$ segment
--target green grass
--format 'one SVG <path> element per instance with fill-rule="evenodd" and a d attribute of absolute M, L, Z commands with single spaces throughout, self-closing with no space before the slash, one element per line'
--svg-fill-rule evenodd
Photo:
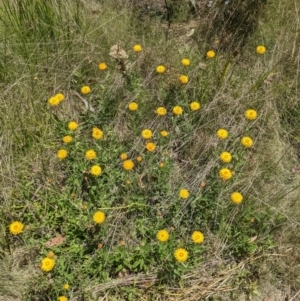
<path fill-rule="evenodd" d="M 299 45 L 297 3 L 267 3 L 256 21 L 258 25 L 247 37 L 237 56 L 233 55 L 232 48 L 217 47 L 202 29 L 213 29 L 212 15 L 218 8 L 214 7 L 199 24 L 190 22 L 196 19 L 183 4 L 169 17 L 140 18 L 121 2 L 77 1 L 2 1 L 0 7 L 0 52 L 3 58 L 0 64 L 1 179 L 0 238 L 0 296 L 17 300 L 55 300 L 64 294 L 71 300 L 95 300 L 102 297 L 108 300 L 200 300 L 236 300 L 295 297 L 300 288 L 298 238 L 300 208 L 297 202 L 299 191 L 299 151 L 298 59 L 297 49 Z M 141 133 L 145 128 L 152 129 L 156 152 L 147 152 Z M 49 273 L 41 271 L 40 262 L 50 251 L 54 252 L 55 266 Z M 15 220 L 23 222 L 26 229 L 15 237 L 9 233 L 8 226 Z M 175 249 L 184 247 L 190 253 L 187 261 L 178 264 L 173 255 Z M 47 100 L 61 91 L 66 98 L 58 107 L 50 107 Z M 130 171 L 124 170 L 120 156 L 124 151 L 136 166 Z M 113 44 L 126 51 L 128 58 L 115 59 L 110 53 Z M 223 182 L 217 173 L 225 166 L 234 171 L 233 178 Z M 204 232 L 204 244 L 194 244 L 189 236 L 196 230 Z M 230 196 L 233 191 L 240 191 L 245 198 L 239 206 L 231 203 Z M 171 237 L 166 243 L 159 242 L 155 236 L 160 229 L 167 229 Z M 106 216 L 105 223 L 97 225 L 92 221 L 95 211 L 103 211 Z M 218 157 L 224 150 L 232 152 L 233 162 L 223 164 Z M 98 141 L 91 138 L 91 129 L 96 126 L 103 130 L 104 137 Z M 253 121 L 246 120 L 243 113 L 250 108 L 257 110 L 258 118 Z M 239 142 L 243 136 L 251 136 L 254 146 L 246 150 Z M 99 177 L 92 176 L 89 171 L 93 163 L 101 165 L 102 173 Z M 220 127 L 229 130 L 229 137 L 224 140 L 217 139 L 216 132 Z M 68 157 L 60 161 L 55 155 L 60 148 L 68 149 Z M 84 156 L 88 149 L 96 150 L 97 158 L 89 162 Z M 167 115 L 160 117 L 154 112 L 159 105 L 167 108 Z M 255 52 L 256 45 L 265 45 L 268 51 L 262 56 Z M 72 120 L 78 122 L 79 128 L 72 133 L 66 125 Z M 198 100 L 202 107 L 193 113 L 188 104 Z M 177 104 L 183 108 L 183 115 L 175 116 L 171 110 Z M 187 199 L 180 199 L 179 192 L 184 187 L 191 193 Z M 73 142 L 66 145 L 60 140 L 67 134 L 73 135 Z M 205 52 L 213 48 L 217 54 L 214 59 L 206 59 Z M 91 86 L 91 93 L 83 96 L 79 90 L 85 85 Z M 181 84 L 178 78 L 182 73 L 189 77 L 188 85 Z M 128 104 L 134 100 L 139 106 L 137 111 L 129 111 Z M 167 67 L 163 75 L 154 71 L 160 63 Z M 51 246 L 52 238 L 64 237 L 63 243 Z M 135 54 L 132 48 L 136 44 L 142 44 L 143 51 Z M 184 67 L 180 64 L 182 58 L 189 58 L 192 65 Z M 109 65 L 103 72 L 98 69 L 100 61 Z M 160 137 L 161 129 L 169 132 L 168 137 Z M 277 289 L 282 285 L 290 287 L 285 292 Z M 64 283 L 69 283 L 70 291 L 63 290 Z M 190 26 L 194 27 L 195 33 L 189 37 Z M 135 159 L 140 155 L 144 158 L 140 163 Z"/>

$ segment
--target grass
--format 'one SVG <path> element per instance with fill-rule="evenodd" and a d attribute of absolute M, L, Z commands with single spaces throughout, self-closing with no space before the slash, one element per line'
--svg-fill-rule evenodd
<path fill-rule="evenodd" d="M 241 44 L 232 49 L 234 38 L 224 29 L 224 35 L 231 40 L 230 46 L 219 45 L 203 32 L 203 27 L 217 35 L 213 28 L 218 21 L 217 7 L 212 7 L 206 17 L 201 20 L 184 5 L 174 11 L 176 1 L 168 3 L 174 13 L 143 18 L 130 7 L 119 2 L 101 1 L 48 1 L 44 3 L 28 1 L 2 1 L 0 8 L 1 54 L 0 75 L 2 88 L 0 94 L 1 148 L 1 205 L 0 252 L 1 256 L 0 295 L 6 300 L 56 300 L 64 294 L 71 300 L 200 300 L 241 300 L 266 298 L 296 300 L 300 285 L 298 249 L 299 211 L 299 182 L 298 85 L 298 3 L 268 3 L 263 6 L 257 19 Z M 155 152 L 147 152 L 141 133 L 143 129 L 152 129 Z M 21 234 L 14 236 L 7 230 L 12 221 L 20 221 L 26 226 Z M 47 256 L 55 258 L 55 265 L 52 271 L 43 272 L 40 267 L 41 260 Z M 58 107 L 50 107 L 47 100 L 60 91 L 66 98 Z M 182 263 L 176 261 L 173 254 L 178 247 L 188 250 L 188 259 Z M 226 166 L 235 173 L 229 181 L 221 181 L 218 170 Z M 124 170 L 120 154 L 125 152 L 135 165 L 132 170 Z M 194 244 L 190 237 L 194 230 L 202 231 L 205 238 L 202 244 Z M 250 107 L 258 111 L 258 119 L 247 121 L 243 113 Z M 155 236 L 160 229 L 166 229 L 170 235 L 169 241 L 159 242 Z M 229 198 L 234 191 L 241 192 L 244 198 L 240 205 L 233 204 Z M 228 164 L 219 161 L 220 152 L 230 151 L 234 159 Z M 243 136 L 253 137 L 254 146 L 246 149 L 239 143 Z M 90 137 L 93 126 L 103 130 L 104 136 L 99 141 Z M 105 212 L 105 222 L 97 225 L 92 218 L 96 211 Z M 90 174 L 90 169 L 93 164 L 101 165 L 102 173 L 97 178 Z M 229 137 L 223 141 L 215 133 L 220 128 L 228 129 Z M 60 161 L 55 154 L 62 148 L 68 150 L 68 157 Z M 96 150 L 97 158 L 91 161 L 84 157 L 88 149 Z M 263 56 L 255 53 L 256 45 L 266 45 L 267 51 Z M 160 106 L 167 107 L 167 116 L 157 116 L 155 109 Z M 79 129 L 71 132 L 67 126 L 70 120 L 78 121 Z M 188 105 L 194 100 L 201 104 L 200 110 L 193 112 Z M 182 106 L 184 114 L 177 116 L 171 112 L 175 105 Z M 60 139 L 67 134 L 73 136 L 73 142 L 64 145 Z M 188 199 L 181 199 L 178 194 L 183 187 L 189 191 Z M 139 104 L 138 111 L 129 111 L 128 106 L 133 100 Z M 216 58 L 208 59 L 205 55 L 210 48 L 216 51 Z M 155 70 L 159 64 L 166 66 L 166 72 L 158 75 Z M 83 85 L 91 86 L 91 93 L 83 94 L 79 91 Z M 182 58 L 190 58 L 191 66 L 181 66 Z M 181 84 L 178 77 L 188 75 L 189 83 Z M 143 49 L 137 54 L 132 49 L 135 44 L 141 44 Z M 109 67 L 101 72 L 97 66 L 103 61 Z M 169 136 L 161 137 L 160 130 L 168 130 Z M 69 283 L 70 290 L 63 290 L 64 283 Z M 140 155 L 144 158 L 140 163 L 135 159 Z"/>

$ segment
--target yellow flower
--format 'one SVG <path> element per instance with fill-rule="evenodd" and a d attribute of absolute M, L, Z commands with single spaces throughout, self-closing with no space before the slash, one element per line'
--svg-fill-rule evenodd
<path fill-rule="evenodd" d="M 188 83 L 189 79 L 188 76 L 184 75 L 182 75 L 179 77 L 179 81 L 183 84 L 184 84 Z"/>
<path fill-rule="evenodd" d="M 125 160 L 123 163 L 123 168 L 126 170 L 132 170 L 134 167 L 134 162 L 131 160 Z"/>
<path fill-rule="evenodd" d="M 50 106 L 58 106 L 60 103 L 61 102 L 57 96 L 53 96 L 49 98 L 48 103 Z"/>
<path fill-rule="evenodd" d="M 241 143 L 244 147 L 248 148 L 252 146 L 253 145 L 253 141 L 250 137 L 246 136 L 245 136 L 241 139 Z"/>
<path fill-rule="evenodd" d="M 161 242 L 166 242 L 169 238 L 169 234 L 167 230 L 164 229 L 159 231 L 158 232 L 156 236 L 157 239 Z"/>
<path fill-rule="evenodd" d="M 76 130 L 78 127 L 78 123 L 74 121 L 70 121 L 68 124 L 68 128 L 71 130 Z"/>
<path fill-rule="evenodd" d="M 85 155 L 86 159 L 91 160 L 95 159 L 97 156 L 95 151 L 91 149 L 87 151 L 86 151 Z"/>
<path fill-rule="evenodd" d="M 142 46 L 138 44 L 136 44 L 135 46 L 134 44 L 133 50 L 136 52 L 141 52 L 142 50 Z"/>
<path fill-rule="evenodd" d="M 184 112 L 183 111 L 182 107 L 178 106 L 175 106 L 173 109 L 173 113 L 176 115 L 180 115 Z"/>
<path fill-rule="evenodd" d="M 230 153 L 225 151 L 220 154 L 220 158 L 223 162 L 228 163 L 232 160 L 232 157 Z"/>
<path fill-rule="evenodd" d="M 165 72 L 166 68 L 164 67 L 166 66 L 160 65 L 156 67 L 156 72 L 161 74 Z"/>
<path fill-rule="evenodd" d="M 60 159 L 65 159 L 68 155 L 68 151 L 64 149 L 60 149 L 57 153 L 57 157 Z"/>
<path fill-rule="evenodd" d="M 237 192 L 233 192 L 231 195 L 231 201 L 236 204 L 240 204 L 243 200 L 243 195 L 241 193 Z"/>
<path fill-rule="evenodd" d="M 182 65 L 185 66 L 189 66 L 190 64 L 190 60 L 186 58 L 185 58 L 181 60 Z"/>
<path fill-rule="evenodd" d="M 107 64 L 103 62 L 99 64 L 98 67 L 100 70 L 104 70 L 107 69 Z"/>
<path fill-rule="evenodd" d="M 84 94 L 89 94 L 91 92 L 91 88 L 88 86 L 85 86 L 81 87 L 81 93 Z"/>
<path fill-rule="evenodd" d="M 257 117 L 257 111 L 256 111 L 252 109 L 249 109 L 245 111 L 245 117 L 249 120 L 255 120 Z"/>
<path fill-rule="evenodd" d="M 59 298 L 58 296 L 58 301 L 68 301 L 67 297 L 65 296 L 60 296 Z"/>
<path fill-rule="evenodd" d="M 191 103 L 190 104 L 190 108 L 192 111 L 196 111 L 200 109 L 200 103 L 195 101 Z"/>
<path fill-rule="evenodd" d="M 130 111 L 136 111 L 138 108 L 138 104 L 136 102 L 133 102 L 129 103 L 128 107 Z"/>
<path fill-rule="evenodd" d="M 164 167 L 164 163 L 162 162 L 160 162 L 159 165 L 160 168 L 163 168 Z"/>
<path fill-rule="evenodd" d="M 138 156 L 136 160 L 139 162 L 141 162 L 143 158 L 140 156 Z"/>
<path fill-rule="evenodd" d="M 266 47 L 261 45 L 259 46 L 257 46 L 256 51 L 257 53 L 262 55 L 263 54 L 266 52 Z"/>
<path fill-rule="evenodd" d="M 92 132 L 92 137 L 97 140 L 101 139 L 103 136 L 103 131 L 100 129 L 96 127 L 93 127 Z"/>
<path fill-rule="evenodd" d="M 162 137 L 164 137 L 168 136 L 169 133 L 165 130 L 162 130 L 160 133 Z"/>
<path fill-rule="evenodd" d="M 185 189 L 181 189 L 179 193 L 180 198 L 187 199 L 189 196 L 189 191 L 188 190 L 184 188 Z"/>
<path fill-rule="evenodd" d="M 228 131 L 225 129 L 219 129 L 217 132 L 217 136 L 221 139 L 226 139 L 228 136 Z"/>
<path fill-rule="evenodd" d="M 95 176 L 99 176 L 102 172 L 102 168 L 98 165 L 93 165 L 90 169 L 90 173 Z"/>
<path fill-rule="evenodd" d="M 53 269 L 55 265 L 55 261 L 51 258 L 45 257 L 47 258 L 44 258 L 41 262 L 41 268 L 43 271 L 48 272 L 52 270 Z"/>
<path fill-rule="evenodd" d="M 62 140 L 64 143 L 68 143 L 72 142 L 73 138 L 69 135 L 65 136 L 62 138 Z"/>
<path fill-rule="evenodd" d="M 16 221 L 12 222 L 9 226 L 9 230 L 12 235 L 17 235 L 21 233 L 22 233 L 24 226 L 24 224 L 18 221 Z"/>
<path fill-rule="evenodd" d="M 127 158 L 127 154 L 125 153 L 121 153 L 120 157 L 122 160 L 126 160 Z"/>
<path fill-rule="evenodd" d="M 162 116 L 166 115 L 167 111 L 166 108 L 162 107 L 158 107 L 156 110 L 157 115 Z"/>
<path fill-rule="evenodd" d="M 194 231 L 192 234 L 191 238 L 194 243 L 199 244 L 203 242 L 204 240 L 204 236 L 202 232 L 198 231 Z"/>
<path fill-rule="evenodd" d="M 47 255 L 48 258 L 54 258 L 55 254 L 53 251 L 49 251 Z"/>
<path fill-rule="evenodd" d="M 62 102 L 65 98 L 64 94 L 62 93 L 58 93 L 54 96 L 60 101 L 58 102 Z"/>
<path fill-rule="evenodd" d="M 149 129 L 144 129 L 142 132 L 142 137 L 145 139 L 150 139 L 153 135 L 151 130 Z"/>
<path fill-rule="evenodd" d="M 148 142 L 146 145 L 146 149 L 150 152 L 151 152 L 155 151 L 156 147 L 156 145 L 152 142 Z"/>
<path fill-rule="evenodd" d="M 221 179 L 225 181 L 226 180 L 230 179 L 232 176 L 232 172 L 227 168 L 222 168 L 219 172 L 219 177 L 220 175 Z"/>
<path fill-rule="evenodd" d="M 213 50 L 211 50 L 206 53 L 207 58 L 214 58 L 216 54 Z"/>
<path fill-rule="evenodd" d="M 175 250 L 174 255 L 175 259 L 179 262 L 185 262 L 188 258 L 188 253 L 185 248 L 180 248 Z"/>
<path fill-rule="evenodd" d="M 98 224 L 100 224 L 104 222 L 106 217 L 105 215 L 106 214 L 101 211 L 97 211 L 93 216 L 93 221 Z"/>

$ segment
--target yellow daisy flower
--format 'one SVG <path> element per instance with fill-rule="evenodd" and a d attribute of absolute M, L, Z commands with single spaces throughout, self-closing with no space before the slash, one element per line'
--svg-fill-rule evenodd
<path fill-rule="evenodd" d="M 68 143 L 72 142 L 73 139 L 72 136 L 68 135 L 66 137 L 65 135 L 62 139 L 62 140 L 64 143 Z"/>
<path fill-rule="evenodd" d="M 123 163 L 123 168 L 126 170 L 132 170 L 134 167 L 134 162 L 131 160 L 125 160 Z"/>
<path fill-rule="evenodd" d="M 129 102 L 128 109 L 131 111 L 136 111 L 138 108 L 138 104 L 135 102 L 131 102 L 130 104 Z"/>
<path fill-rule="evenodd" d="M 135 159 L 139 162 L 140 162 L 144 159 L 140 156 L 139 156 Z"/>
<path fill-rule="evenodd" d="M 220 175 L 221 179 L 225 181 L 225 180 L 229 180 L 232 176 L 232 172 L 227 168 L 222 168 L 219 172 L 219 177 Z"/>
<path fill-rule="evenodd" d="M 189 191 L 188 190 L 184 188 L 185 189 L 181 189 L 179 193 L 180 198 L 187 199 L 189 196 Z"/>
<path fill-rule="evenodd" d="M 103 136 L 103 131 L 100 129 L 96 127 L 93 127 L 92 132 L 92 137 L 97 140 L 101 139 Z"/>
<path fill-rule="evenodd" d="M 63 287 L 65 290 L 69 290 L 70 286 L 67 282 L 66 284 L 63 285 Z"/>
<path fill-rule="evenodd" d="M 179 81 L 183 84 L 187 84 L 189 80 L 188 76 L 184 75 L 182 75 L 179 77 Z"/>
<path fill-rule="evenodd" d="M 106 217 L 104 212 L 100 211 L 97 211 L 93 216 L 93 221 L 98 224 L 100 224 L 104 222 Z"/>
<path fill-rule="evenodd" d="M 93 165 L 90 169 L 90 173 L 95 176 L 99 176 L 102 172 L 102 168 L 98 165 Z"/>
<path fill-rule="evenodd" d="M 146 149 L 150 152 L 151 152 L 155 151 L 156 147 L 156 145 L 152 142 L 148 142 L 146 145 Z"/>
<path fill-rule="evenodd" d="M 237 192 L 233 192 L 231 195 L 231 201 L 235 204 L 240 204 L 243 200 L 243 195 L 241 193 Z"/>
<path fill-rule="evenodd" d="M 144 129 L 141 134 L 144 139 L 148 139 L 152 138 L 153 135 L 151 130 L 149 129 Z"/>
<path fill-rule="evenodd" d="M 245 111 L 245 117 L 249 120 L 255 120 L 257 117 L 257 111 L 256 111 L 252 109 L 249 109 Z"/>
<path fill-rule="evenodd" d="M 125 153 L 121 153 L 120 157 L 122 160 L 126 160 L 127 158 L 127 154 Z"/>
<path fill-rule="evenodd" d="M 253 141 L 252 138 L 248 137 L 249 136 L 245 136 L 241 139 L 241 143 L 244 147 L 248 148 L 252 146 L 253 145 Z"/>
<path fill-rule="evenodd" d="M 75 131 L 78 127 L 78 123 L 74 121 L 70 121 L 68 124 L 68 128 L 73 131 L 74 129 Z"/>
<path fill-rule="evenodd" d="M 46 257 L 41 261 L 41 269 L 46 272 L 49 272 L 50 271 L 54 268 L 55 264 L 55 263 L 54 259 Z"/>
<path fill-rule="evenodd" d="M 156 67 L 156 72 L 160 74 L 164 73 L 166 70 L 165 66 L 161 65 L 160 65 Z"/>
<path fill-rule="evenodd" d="M 232 158 L 231 154 L 228 152 L 225 151 L 220 154 L 220 158 L 223 162 L 227 163 L 231 162 Z"/>
<path fill-rule="evenodd" d="M 68 151 L 64 149 L 60 149 L 57 153 L 57 157 L 60 159 L 65 159 L 68 155 Z"/>
<path fill-rule="evenodd" d="M 180 115 L 184 112 L 183 111 L 182 107 L 178 106 L 174 106 L 176 107 L 173 107 L 173 113 L 176 115 Z"/>
<path fill-rule="evenodd" d="M 200 109 L 200 103 L 195 101 L 191 103 L 190 104 L 190 108 L 192 111 L 196 111 Z"/>
<path fill-rule="evenodd" d="M 58 93 L 54 96 L 58 98 L 57 99 L 61 102 L 65 99 L 65 97 L 63 93 Z"/>
<path fill-rule="evenodd" d="M 81 93 L 85 95 L 90 93 L 91 92 L 91 88 L 88 86 L 85 86 L 81 87 Z"/>
<path fill-rule="evenodd" d="M 192 234 L 191 238 L 192 240 L 195 244 L 199 244 L 203 242 L 204 240 L 204 236 L 202 232 L 198 231 L 194 231 Z"/>
<path fill-rule="evenodd" d="M 227 138 L 229 133 L 228 132 L 227 130 L 222 128 L 221 130 L 220 128 L 217 132 L 217 136 L 221 139 L 225 139 Z"/>
<path fill-rule="evenodd" d="M 162 162 L 161 162 L 157 165 L 161 168 L 163 168 L 164 167 L 164 163 Z"/>
<path fill-rule="evenodd" d="M 179 249 L 176 249 L 174 253 L 174 258 L 175 256 L 176 261 L 181 262 L 185 262 L 188 258 L 188 253 L 186 249 L 182 248 L 177 248 Z"/>
<path fill-rule="evenodd" d="M 167 113 L 167 112 L 166 108 L 162 107 L 158 107 L 156 110 L 157 115 L 162 116 L 166 115 Z"/>
<path fill-rule="evenodd" d="M 165 130 L 162 130 L 160 133 L 162 137 L 164 137 L 168 136 L 169 133 Z"/>
<path fill-rule="evenodd" d="M 186 58 L 185 58 L 181 60 L 181 64 L 184 66 L 189 66 L 190 64 L 190 60 Z"/>
<path fill-rule="evenodd" d="M 59 298 L 58 296 L 58 301 L 68 301 L 67 297 L 65 296 L 60 296 Z"/>
<path fill-rule="evenodd" d="M 53 96 L 49 98 L 48 103 L 50 106 L 57 106 L 59 105 L 61 101 L 60 100 L 57 96 Z"/>
<path fill-rule="evenodd" d="M 141 52 L 142 50 L 142 46 L 138 44 L 136 44 L 135 46 L 134 44 L 133 50 L 136 52 Z"/>
<path fill-rule="evenodd" d="M 261 45 L 259 46 L 257 46 L 256 51 L 257 53 L 262 55 L 263 54 L 266 52 L 266 47 Z"/>
<path fill-rule="evenodd" d="M 17 235 L 23 232 L 24 226 L 24 224 L 18 221 L 16 221 L 12 222 L 9 226 L 9 230 L 12 235 Z"/>
<path fill-rule="evenodd" d="M 167 230 L 163 229 L 163 230 L 158 231 L 156 237 L 160 242 L 166 242 L 169 238 L 169 234 Z"/>
<path fill-rule="evenodd" d="M 103 62 L 101 63 L 99 63 L 98 68 L 103 71 L 103 70 L 107 69 L 107 64 Z"/>
<path fill-rule="evenodd" d="M 214 58 L 216 54 L 213 50 L 209 50 L 206 54 L 206 57 L 209 58 Z"/>
<path fill-rule="evenodd" d="M 92 160 L 96 158 L 97 156 L 95 151 L 91 149 L 89 150 L 87 150 L 85 154 L 85 158 L 88 160 Z"/>

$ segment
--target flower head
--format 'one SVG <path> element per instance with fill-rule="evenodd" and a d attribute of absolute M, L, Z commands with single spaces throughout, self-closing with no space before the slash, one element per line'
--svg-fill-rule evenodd
<path fill-rule="evenodd" d="M 54 96 L 60 101 L 58 102 L 62 102 L 65 98 L 64 94 L 62 93 L 58 93 Z"/>
<path fill-rule="evenodd" d="M 125 153 L 121 153 L 120 157 L 122 160 L 126 160 L 127 158 L 127 154 Z"/>
<path fill-rule="evenodd" d="M 266 47 L 261 45 L 259 46 L 257 46 L 256 51 L 257 53 L 262 55 L 263 54 L 266 52 Z"/>
<path fill-rule="evenodd" d="M 249 120 L 255 120 L 257 117 L 257 111 L 253 109 L 249 109 L 245 111 L 245 117 Z"/>
<path fill-rule="evenodd" d="M 64 143 L 68 143 L 72 142 L 73 139 L 72 136 L 68 135 L 66 137 L 65 135 L 62 139 L 62 140 Z"/>
<path fill-rule="evenodd" d="M 190 104 L 190 108 L 192 111 L 196 111 L 200 109 L 200 103 L 195 101 L 191 103 Z"/>
<path fill-rule="evenodd" d="M 55 257 L 55 253 L 53 251 L 49 251 L 47 255 L 48 258 L 54 258 Z"/>
<path fill-rule="evenodd" d="M 162 116 L 166 115 L 167 113 L 167 111 L 165 107 L 158 107 L 156 110 L 157 115 Z"/>
<path fill-rule="evenodd" d="M 21 233 L 22 233 L 24 226 L 24 224 L 18 221 L 16 221 L 12 222 L 9 226 L 9 230 L 12 235 L 17 235 Z"/>
<path fill-rule="evenodd" d="M 232 160 L 232 157 L 230 153 L 225 151 L 220 154 L 220 158 L 223 162 L 228 163 Z"/>
<path fill-rule="evenodd" d="M 185 199 L 187 199 L 189 196 L 189 191 L 188 190 L 184 188 L 185 189 L 181 189 L 179 193 L 180 198 Z"/>
<path fill-rule="evenodd" d="M 68 155 L 68 151 L 64 149 L 60 149 L 57 153 L 57 157 L 60 159 L 65 159 Z"/>
<path fill-rule="evenodd" d="M 184 112 L 183 111 L 182 107 L 178 106 L 174 106 L 176 107 L 173 107 L 173 113 L 176 115 L 180 115 Z"/>
<path fill-rule="evenodd" d="M 55 263 L 54 259 L 46 257 L 41 261 L 41 269 L 46 272 L 49 272 L 50 271 L 54 268 L 55 264 Z"/>
<path fill-rule="evenodd" d="M 123 168 L 126 170 L 132 170 L 134 167 L 134 162 L 131 160 L 127 160 L 123 161 Z"/>
<path fill-rule="evenodd" d="M 188 253 L 186 249 L 182 248 L 177 248 L 179 249 L 176 249 L 174 253 L 174 258 L 175 256 L 176 261 L 181 262 L 185 262 L 188 258 Z"/>
<path fill-rule="evenodd" d="M 245 136 L 241 139 L 241 143 L 244 147 L 248 148 L 252 146 L 253 145 L 253 141 L 252 138 L 248 137 L 249 136 Z"/>
<path fill-rule="evenodd" d="M 243 200 L 243 195 L 239 192 L 233 192 L 230 197 L 232 202 L 235 204 L 240 204 Z"/>
<path fill-rule="evenodd" d="M 162 137 L 164 137 L 168 136 L 169 133 L 165 130 L 162 130 L 160 133 Z"/>
<path fill-rule="evenodd" d="M 99 63 L 98 68 L 103 71 L 103 70 L 107 69 L 107 64 L 103 62 L 101 63 Z"/>
<path fill-rule="evenodd" d="M 144 139 L 148 139 L 152 138 L 153 135 L 151 130 L 149 129 L 144 129 L 141 134 Z"/>
<path fill-rule="evenodd" d="M 68 301 L 67 297 L 65 296 L 60 296 L 59 298 L 58 296 L 58 301 Z"/>
<path fill-rule="evenodd" d="M 128 109 L 131 111 L 136 111 L 138 108 L 138 104 L 135 102 L 131 102 L 130 104 L 129 102 Z"/>
<path fill-rule="evenodd" d="M 85 158 L 88 160 L 92 160 L 96 158 L 97 156 L 95 151 L 91 149 L 89 150 L 87 150 L 85 154 Z"/>
<path fill-rule="evenodd" d="M 90 174 L 92 174 L 94 176 L 99 176 L 102 172 L 102 168 L 98 165 L 93 165 L 90 169 Z"/>
<path fill-rule="evenodd" d="M 68 283 L 65 283 L 63 286 L 63 287 L 65 290 L 69 290 L 70 286 Z"/>
<path fill-rule="evenodd" d="M 100 224 L 104 222 L 106 217 L 104 212 L 100 211 L 97 211 L 93 216 L 93 221 L 98 224 Z"/>
<path fill-rule="evenodd" d="M 181 60 L 181 64 L 184 66 L 189 66 L 190 64 L 190 60 L 186 58 L 185 58 Z"/>
<path fill-rule="evenodd" d="M 192 241 L 197 244 L 199 244 L 203 242 L 204 240 L 204 236 L 202 232 L 198 231 L 194 231 L 191 236 Z"/>
<path fill-rule="evenodd" d="M 74 121 L 70 121 L 68 124 L 68 128 L 73 131 L 77 129 L 78 127 L 78 123 Z"/>
<path fill-rule="evenodd" d="M 82 86 L 81 89 L 81 93 L 85 95 L 85 94 L 89 94 L 91 92 L 91 88 L 88 86 Z"/>
<path fill-rule="evenodd" d="M 169 234 L 167 230 L 163 229 L 163 230 L 158 231 L 156 237 L 160 242 L 164 242 L 168 240 L 169 238 Z"/>
<path fill-rule="evenodd" d="M 225 180 L 229 180 L 232 176 L 232 172 L 227 168 L 222 168 L 219 172 L 219 177 L 220 175 L 221 179 L 225 181 Z"/>
<path fill-rule="evenodd" d="M 148 142 L 146 145 L 146 149 L 150 152 L 151 152 L 155 151 L 156 147 L 155 143 L 151 142 Z"/>
<path fill-rule="evenodd" d="M 157 165 L 161 168 L 163 168 L 164 167 L 164 163 L 162 162 L 161 162 Z"/>
<path fill-rule="evenodd" d="M 208 52 L 207 50 L 206 57 L 209 58 L 214 58 L 216 54 L 213 50 L 209 50 Z"/>
<path fill-rule="evenodd" d="M 53 96 L 49 98 L 48 103 L 50 106 L 57 106 L 59 105 L 61 101 L 60 100 L 57 96 Z"/>
<path fill-rule="evenodd" d="M 188 76 L 184 75 L 182 75 L 179 77 L 179 81 L 183 84 L 187 84 L 189 80 Z"/>
<path fill-rule="evenodd" d="M 217 131 L 217 136 L 221 139 L 226 139 L 228 136 L 228 131 L 225 129 L 222 128 Z"/>
<path fill-rule="evenodd" d="M 139 162 L 140 162 L 144 159 L 140 156 L 139 156 L 135 159 Z"/>
<path fill-rule="evenodd" d="M 136 52 L 141 52 L 142 50 L 142 46 L 138 44 L 136 44 L 135 46 L 134 44 L 133 50 Z"/>
<path fill-rule="evenodd" d="M 164 73 L 166 70 L 165 66 L 161 65 L 160 65 L 156 67 L 156 72 L 160 74 Z"/>
<path fill-rule="evenodd" d="M 103 136 L 103 131 L 100 129 L 96 127 L 93 127 L 92 132 L 92 137 L 97 140 L 101 139 Z"/>

